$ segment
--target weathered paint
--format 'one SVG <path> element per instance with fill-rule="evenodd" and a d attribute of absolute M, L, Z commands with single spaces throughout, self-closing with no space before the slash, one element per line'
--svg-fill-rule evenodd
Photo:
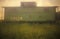
<path fill-rule="evenodd" d="M 55 19 L 56 8 L 54 7 L 39 7 L 31 8 L 27 8 L 15 7 L 5 7 L 5 20 L 8 21 L 54 21 Z"/>

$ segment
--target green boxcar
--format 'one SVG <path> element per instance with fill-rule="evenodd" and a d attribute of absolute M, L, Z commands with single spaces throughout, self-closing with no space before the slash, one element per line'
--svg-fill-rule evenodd
<path fill-rule="evenodd" d="M 29 8 L 17 7 L 5 7 L 5 21 L 55 21 L 55 19 L 56 7 L 39 7 Z"/>

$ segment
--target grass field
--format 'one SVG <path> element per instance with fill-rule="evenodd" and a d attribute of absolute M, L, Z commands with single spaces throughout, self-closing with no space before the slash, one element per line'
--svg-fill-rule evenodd
<path fill-rule="evenodd" d="M 59 35 L 60 37 L 60 30 L 59 32 L 60 28 L 60 24 L 59 26 L 55 24 L 44 23 L 40 24 L 36 23 L 37 24 L 32 23 L 34 24 L 30 23 L 0 23 L 0 39 L 60 39 Z"/>

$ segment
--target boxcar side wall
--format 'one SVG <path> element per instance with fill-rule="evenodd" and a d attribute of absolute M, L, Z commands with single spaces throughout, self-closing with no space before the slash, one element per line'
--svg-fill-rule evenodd
<path fill-rule="evenodd" d="M 42 7 L 30 8 L 18 8 L 20 7 L 13 8 L 15 7 L 11 8 L 7 7 L 6 9 L 5 7 L 5 20 L 8 21 L 54 21 L 55 20 L 55 16 L 56 10 L 54 7 Z"/>

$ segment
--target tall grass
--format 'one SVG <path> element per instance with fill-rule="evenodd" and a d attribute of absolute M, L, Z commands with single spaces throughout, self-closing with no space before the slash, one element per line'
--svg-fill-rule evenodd
<path fill-rule="evenodd" d="M 56 33 L 59 33 L 58 26 L 54 24 L 44 23 L 46 24 L 35 24 L 23 23 L 22 24 L 18 23 L 3 23 L 1 24 L 0 22 L 0 30 L 1 30 L 0 34 L 0 38 L 3 39 L 57 39 L 58 37 L 57 38 L 58 34 Z"/>

